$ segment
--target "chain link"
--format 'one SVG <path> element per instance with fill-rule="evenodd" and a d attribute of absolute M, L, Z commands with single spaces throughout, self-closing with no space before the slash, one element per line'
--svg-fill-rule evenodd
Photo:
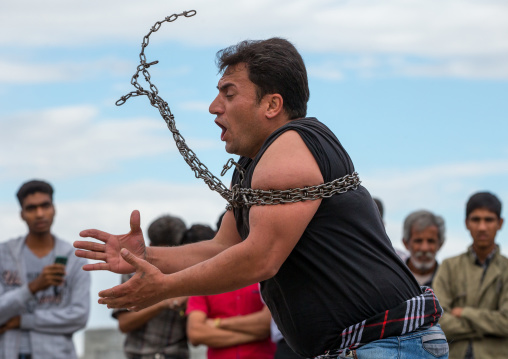
<path fill-rule="evenodd" d="M 169 15 L 164 20 L 156 22 L 151 28 L 148 34 L 144 36 L 139 56 L 140 62 L 131 80 L 131 84 L 137 89 L 123 96 L 116 103 L 117 107 L 123 105 L 129 98 L 139 96 L 147 96 L 152 106 L 158 109 L 172 135 L 178 150 L 197 178 L 201 178 L 211 190 L 218 192 L 228 203 L 227 210 L 236 207 L 259 205 L 268 205 L 288 203 L 325 198 L 357 188 L 361 182 L 356 172 L 327 183 L 315 186 L 282 190 L 264 190 L 244 188 L 237 184 L 230 190 L 216 177 L 208 169 L 197 157 L 195 153 L 188 147 L 183 137 L 176 127 L 174 117 L 167 103 L 159 96 L 157 87 L 151 81 L 151 77 L 148 70 L 151 66 L 156 65 L 158 61 L 147 62 L 144 51 L 149 44 L 150 35 L 159 30 L 163 23 L 176 21 L 180 17 L 191 17 L 197 14 L 195 10 Z M 239 164 L 230 158 L 221 173 L 222 177 L 233 165 L 240 173 L 242 183 L 245 171 Z M 149 90 L 142 87 L 138 81 L 141 74 L 149 86 Z"/>

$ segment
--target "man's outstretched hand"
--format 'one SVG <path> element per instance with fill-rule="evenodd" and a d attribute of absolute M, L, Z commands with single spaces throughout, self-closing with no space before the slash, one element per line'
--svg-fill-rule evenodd
<path fill-rule="evenodd" d="M 125 261 L 131 265 L 135 270 L 135 274 L 126 282 L 109 289 L 99 292 L 99 304 L 105 304 L 110 308 L 125 308 L 134 311 L 138 311 L 153 305 L 169 297 L 164 291 L 164 287 L 165 275 L 157 268 L 146 261 L 134 255 L 124 248 L 121 251 L 121 255 Z"/>
<path fill-rule="evenodd" d="M 87 271 L 96 270 L 106 270 L 120 274 L 127 274 L 135 271 L 134 266 L 125 261 L 119 252 L 123 248 L 128 249 L 133 255 L 146 260 L 146 248 L 142 232 L 140 228 L 140 215 L 139 211 L 135 210 L 131 213 L 130 222 L 131 231 L 127 234 L 123 235 L 114 235 L 94 229 L 85 230 L 80 232 L 80 237 L 91 237 L 103 242 L 105 244 L 88 241 L 74 241 L 74 247 L 78 248 L 75 252 L 76 256 L 93 260 L 103 261 L 101 263 L 87 264 L 82 268 Z"/>

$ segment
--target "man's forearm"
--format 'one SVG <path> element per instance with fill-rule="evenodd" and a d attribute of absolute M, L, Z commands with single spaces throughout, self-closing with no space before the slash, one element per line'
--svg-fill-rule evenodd
<path fill-rule="evenodd" d="M 246 315 L 233 316 L 226 318 L 221 318 L 218 322 L 218 328 L 254 335 L 259 339 L 264 339 L 270 335 L 270 324 L 271 314 L 266 306 L 260 311 Z"/>
<path fill-rule="evenodd" d="M 211 295 L 233 291 L 261 281 L 270 278 L 273 274 L 266 271 L 262 256 L 251 251 L 251 244 L 247 242 L 243 242 L 239 244 L 229 248 L 207 261 L 201 262 L 194 266 L 164 277 L 161 286 L 166 297 L 201 295 Z"/>
<path fill-rule="evenodd" d="M 2 293 L 0 296 L 0 324 L 3 325 L 10 319 L 14 316 L 18 315 L 25 310 L 25 303 L 32 299 L 32 294 L 29 289 L 27 283 L 15 289 L 9 291 L 5 291 L 4 288 L 0 288 L 0 293 Z"/>
<path fill-rule="evenodd" d="M 157 303 L 157 304 L 142 310 L 138 312 L 134 312 L 126 311 L 118 313 L 117 317 L 119 325 L 119 328 L 122 333 L 128 333 L 140 328 L 145 325 L 148 321 L 152 319 L 156 316 L 163 310 L 167 307 L 165 301 Z"/>
<path fill-rule="evenodd" d="M 503 337 L 508 337 L 508 311 L 506 307 L 499 310 L 492 310 L 480 308 L 464 307 L 460 316 L 472 324 L 470 325 L 483 335 L 491 335 Z"/>
<path fill-rule="evenodd" d="M 209 259 L 215 256 L 227 248 L 228 247 L 217 243 L 211 240 L 174 247 L 146 247 L 146 260 L 155 266 L 165 274 L 170 274 L 187 268 Z"/>
<path fill-rule="evenodd" d="M 224 348 L 260 340 L 254 335 L 211 327 L 205 324 L 198 327 L 193 327 L 192 331 L 187 332 L 190 342 L 194 345 L 205 345 L 214 348 Z"/>
<path fill-rule="evenodd" d="M 445 311 L 439 321 L 439 322 L 449 341 L 453 340 L 457 340 L 479 338 L 478 333 L 472 328 L 470 324 L 467 320 L 463 318 L 459 318 L 453 315 L 449 312 Z"/>

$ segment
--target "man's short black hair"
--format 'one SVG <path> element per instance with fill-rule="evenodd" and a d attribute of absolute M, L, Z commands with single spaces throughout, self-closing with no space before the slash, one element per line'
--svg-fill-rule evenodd
<path fill-rule="evenodd" d="M 52 186 L 48 183 L 44 181 L 40 180 L 31 180 L 24 183 L 18 190 L 16 195 L 21 206 L 23 206 L 23 202 L 26 197 L 32 194 L 39 192 L 44 193 L 49 195 L 52 202 L 53 196 L 54 191 Z"/>
<path fill-rule="evenodd" d="M 200 241 L 212 239 L 216 233 L 210 226 L 201 224 L 193 224 L 189 229 L 185 231 L 184 236 L 183 234 L 182 244 L 186 244 L 200 242 Z"/>
<path fill-rule="evenodd" d="M 183 235 L 186 229 L 186 225 L 180 218 L 169 215 L 165 215 L 160 217 L 151 223 L 148 229 L 148 235 L 150 242 L 151 246 L 173 246 L 180 245 L 182 240 Z"/>
<path fill-rule="evenodd" d="M 501 214 L 502 206 L 501 201 L 493 194 L 489 192 L 479 192 L 472 195 L 469 199 L 466 206 L 466 220 L 472 212 L 477 209 L 486 209 L 496 214 L 498 218 L 501 218 Z"/>
<path fill-rule="evenodd" d="M 224 73 L 229 66 L 234 66 L 244 62 L 247 66 L 249 78 L 257 87 L 257 95 L 258 103 L 267 94 L 280 94 L 283 99 L 283 108 L 291 119 L 298 119 L 306 116 L 308 100 L 310 96 L 306 68 L 301 56 L 293 45 L 287 40 L 278 37 L 265 40 L 246 40 L 217 52 L 216 62 L 220 73 Z"/>

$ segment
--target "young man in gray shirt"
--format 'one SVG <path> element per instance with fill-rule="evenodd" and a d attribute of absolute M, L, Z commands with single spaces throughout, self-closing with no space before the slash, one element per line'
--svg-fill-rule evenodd
<path fill-rule="evenodd" d="M 73 333 L 85 326 L 89 313 L 90 299 L 89 295 L 90 275 L 80 269 L 88 262 L 73 255 L 73 246 L 51 234 L 51 228 L 55 214 L 55 208 L 53 204 L 53 189 L 49 183 L 35 180 L 24 183 L 17 194 L 21 209 L 21 217 L 27 224 L 28 234 L 0 244 L 0 359 L 68 359 L 77 358 L 72 340 Z"/>

